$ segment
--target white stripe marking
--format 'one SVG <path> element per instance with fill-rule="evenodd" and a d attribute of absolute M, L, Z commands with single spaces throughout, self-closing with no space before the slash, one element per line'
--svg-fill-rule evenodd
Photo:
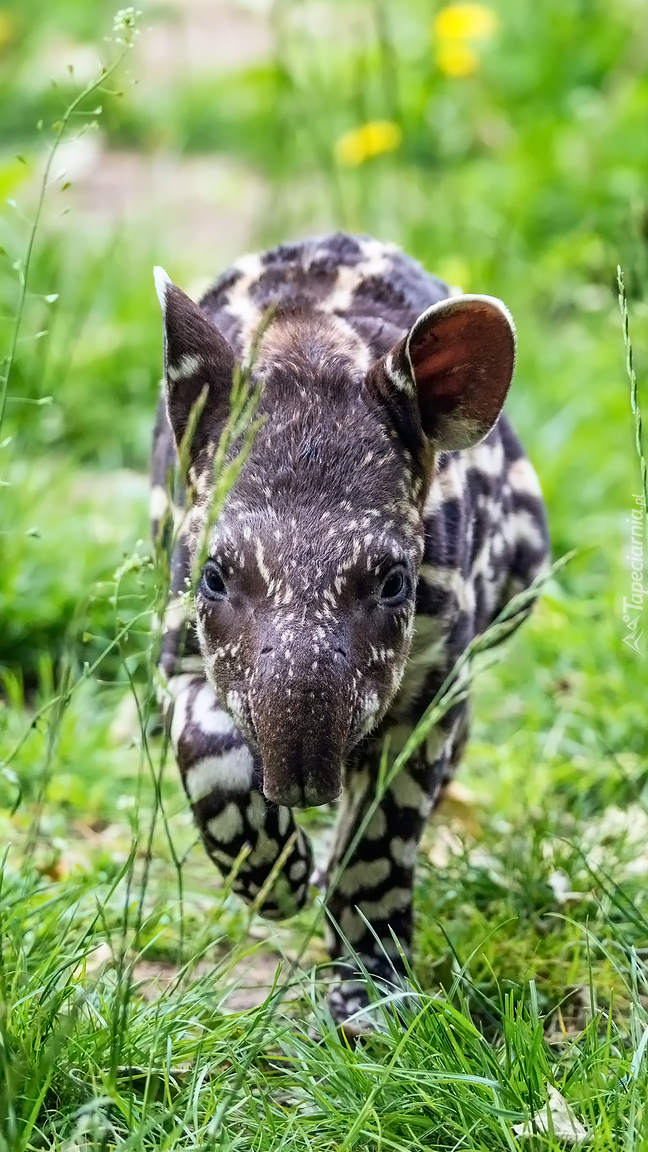
<path fill-rule="evenodd" d="M 218 816 L 211 819 L 207 825 L 207 830 L 214 839 L 222 843 L 227 843 L 243 831 L 243 820 L 241 812 L 236 803 L 230 802 Z"/>
<path fill-rule="evenodd" d="M 205 734 L 222 735 L 230 734 L 235 731 L 235 724 L 229 714 L 218 705 L 211 686 L 205 683 L 198 692 L 193 703 L 192 712 L 192 719 L 201 729 Z"/>
<path fill-rule="evenodd" d="M 192 802 L 196 802 L 208 795 L 216 788 L 244 793 L 250 790 L 253 772 L 253 762 L 250 750 L 244 745 L 215 756 L 208 756 L 198 762 L 186 773 L 186 787 Z"/>
<path fill-rule="evenodd" d="M 172 383 L 176 383 L 195 374 L 204 366 L 204 362 L 201 356 L 193 354 L 183 354 L 177 365 L 168 364 L 166 372 L 167 378 Z"/>

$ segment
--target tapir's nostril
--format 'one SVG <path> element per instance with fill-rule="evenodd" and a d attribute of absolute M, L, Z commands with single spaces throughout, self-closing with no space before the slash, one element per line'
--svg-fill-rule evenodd
<path fill-rule="evenodd" d="M 261 649 L 261 655 L 264 655 L 269 654 L 273 652 L 273 650 L 272 646 L 267 646 Z"/>
<path fill-rule="evenodd" d="M 345 648 L 340 646 L 336 646 L 334 651 L 337 654 L 341 655 L 344 659 L 348 659 L 348 654 Z"/>

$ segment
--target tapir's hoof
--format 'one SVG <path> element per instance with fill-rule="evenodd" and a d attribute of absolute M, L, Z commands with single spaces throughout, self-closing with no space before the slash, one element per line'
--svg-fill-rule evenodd
<path fill-rule="evenodd" d="M 354 1039 L 360 1036 L 372 1034 L 385 1029 L 380 1020 L 380 1009 L 372 1005 L 366 985 L 362 980 L 351 980 L 342 982 L 332 987 L 328 995 L 328 1005 L 335 1024 L 348 1039 Z"/>
<path fill-rule="evenodd" d="M 329 1010 L 338 1028 L 350 1039 L 387 1031 L 391 1020 L 406 1029 L 413 1013 L 416 1013 L 420 994 L 409 983 L 404 976 L 391 971 L 389 977 L 373 975 L 372 981 L 376 991 L 372 998 L 366 983 L 358 978 L 346 980 L 332 986 L 328 995 Z"/>

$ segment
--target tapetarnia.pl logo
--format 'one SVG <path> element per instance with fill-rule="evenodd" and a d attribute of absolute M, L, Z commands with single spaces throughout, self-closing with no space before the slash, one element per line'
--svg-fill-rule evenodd
<path fill-rule="evenodd" d="M 644 630 L 642 615 L 645 607 L 645 598 L 648 594 L 648 587 L 644 587 L 645 572 L 644 565 L 644 540 L 646 511 L 643 495 L 632 495 L 635 505 L 626 521 L 630 525 L 629 552 L 625 557 L 629 564 L 631 581 L 630 586 L 630 596 L 623 599 L 623 621 L 626 626 L 627 632 L 622 642 L 643 656 L 645 652 L 640 643 Z"/>

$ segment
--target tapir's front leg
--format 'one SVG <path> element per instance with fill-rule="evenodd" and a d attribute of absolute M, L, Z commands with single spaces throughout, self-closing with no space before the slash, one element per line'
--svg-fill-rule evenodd
<path fill-rule="evenodd" d="M 307 901 L 312 867 L 311 847 L 303 831 L 297 829 L 290 808 L 267 803 L 260 789 L 261 774 L 258 761 L 229 715 L 220 706 L 208 681 L 200 674 L 182 674 L 169 678 L 168 687 L 172 702 L 170 710 L 170 733 L 184 785 L 207 852 L 224 876 L 229 873 L 243 847 L 249 844 L 250 852 L 238 870 L 232 889 L 244 900 L 251 902 L 257 897 L 289 840 L 294 836 L 294 842 L 273 885 L 259 908 L 260 914 L 273 920 L 293 916 Z"/>
<path fill-rule="evenodd" d="M 404 970 L 401 952 L 409 958 L 412 940 L 414 872 L 420 841 L 426 822 L 454 770 L 465 741 L 467 708 L 460 705 L 444 718 L 443 723 L 398 774 L 376 806 L 375 801 L 382 744 L 376 742 L 350 775 L 339 819 L 337 838 L 329 868 L 329 884 L 334 878 L 370 808 L 374 811 L 326 903 L 332 916 L 328 944 L 341 982 L 330 992 L 329 1001 L 334 1017 L 342 1023 L 369 1000 L 360 976 L 360 967 L 354 958 L 372 975 L 393 982 Z"/>

